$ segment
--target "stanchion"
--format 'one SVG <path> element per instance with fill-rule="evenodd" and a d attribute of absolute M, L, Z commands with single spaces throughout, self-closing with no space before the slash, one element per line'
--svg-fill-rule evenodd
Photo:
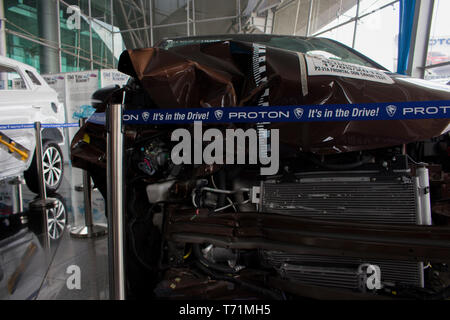
<path fill-rule="evenodd" d="M 43 155 L 41 133 L 41 122 L 35 122 L 35 135 L 36 143 L 35 152 L 37 171 L 39 182 L 39 198 L 33 201 L 29 205 L 30 211 L 34 212 L 38 212 L 42 215 L 43 225 L 43 246 L 45 250 L 50 250 L 50 240 L 48 230 L 48 210 L 56 207 L 58 202 L 57 199 L 51 198 L 47 198 L 46 192 L 45 179 L 43 167 Z"/>
<path fill-rule="evenodd" d="M 35 122 L 35 137 L 36 141 L 35 154 L 38 174 L 39 184 L 39 198 L 33 201 L 29 204 L 30 210 L 34 211 L 44 209 L 49 209 L 54 208 L 57 204 L 57 200 L 53 198 L 47 198 L 46 191 L 45 180 L 43 168 L 43 155 L 42 150 L 41 127 L 41 122 Z"/>
<path fill-rule="evenodd" d="M 23 201 L 22 190 L 22 186 L 25 182 L 24 183 L 23 177 L 19 176 L 9 181 L 10 186 L 11 184 L 13 190 L 12 195 L 12 200 L 13 214 L 22 213 L 23 211 Z"/>
<path fill-rule="evenodd" d="M 77 227 L 73 228 L 70 233 L 72 237 L 81 238 L 92 238 L 105 235 L 107 231 L 105 227 L 93 224 L 92 208 L 91 199 L 92 199 L 91 194 L 91 178 L 89 174 L 86 170 L 83 170 L 83 191 L 85 214 L 85 226 Z M 85 117 L 80 120 L 80 127 L 84 126 L 86 122 Z"/>
<path fill-rule="evenodd" d="M 113 104 L 108 106 L 107 113 L 107 124 L 108 128 L 107 147 L 107 189 L 108 199 L 107 203 L 108 221 L 108 237 L 109 259 L 109 285 L 110 299 L 121 300 L 125 300 L 125 281 L 124 258 L 124 206 L 123 195 L 124 191 L 123 184 L 123 151 L 124 145 L 122 127 L 123 106 L 118 104 Z"/>

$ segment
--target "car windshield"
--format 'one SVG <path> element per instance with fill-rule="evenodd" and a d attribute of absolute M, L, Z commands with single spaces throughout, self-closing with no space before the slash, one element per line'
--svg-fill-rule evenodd
<path fill-rule="evenodd" d="M 163 40 L 158 46 L 161 48 L 168 49 L 172 47 L 203 43 L 207 43 L 227 40 L 231 40 L 249 42 L 253 42 L 269 46 L 303 53 L 309 55 L 313 55 L 331 59 L 385 70 L 384 68 L 368 58 L 359 54 L 347 47 L 334 41 L 323 38 L 306 38 L 291 36 L 250 35 L 228 35 L 224 36 L 217 36 L 182 38 L 171 39 Z"/>

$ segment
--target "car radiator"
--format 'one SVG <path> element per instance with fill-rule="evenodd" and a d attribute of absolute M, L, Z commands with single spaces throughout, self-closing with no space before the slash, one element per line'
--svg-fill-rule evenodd
<path fill-rule="evenodd" d="M 424 208 L 420 184 L 418 178 L 405 175 L 378 175 L 373 172 L 327 173 L 314 173 L 298 175 L 294 181 L 288 182 L 280 182 L 275 179 L 262 182 L 259 188 L 259 196 L 257 200 L 261 212 L 273 213 L 315 219 L 381 224 L 421 224 L 425 221 L 431 221 L 430 211 Z M 382 282 L 400 283 L 422 287 L 424 286 L 423 262 L 396 261 L 376 259 L 370 260 L 353 257 L 302 255 L 271 251 L 262 251 L 262 256 L 267 264 L 277 269 L 282 277 L 308 284 L 321 286 L 354 289 L 360 289 L 360 282 L 361 276 L 358 271 L 359 266 L 365 264 L 380 266 Z"/>
<path fill-rule="evenodd" d="M 356 290 L 360 288 L 362 276 L 358 270 L 360 265 L 366 264 L 370 264 L 379 266 L 381 271 L 381 281 L 384 282 L 406 284 L 421 287 L 423 287 L 423 263 L 419 262 L 384 260 L 379 259 L 373 260 L 364 259 L 353 257 L 327 256 L 305 255 L 293 254 L 275 251 L 262 251 L 262 255 L 265 262 L 278 270 L 283 278 L 292 279 L 302 283 L 321 286 L 354 289 Z"/>

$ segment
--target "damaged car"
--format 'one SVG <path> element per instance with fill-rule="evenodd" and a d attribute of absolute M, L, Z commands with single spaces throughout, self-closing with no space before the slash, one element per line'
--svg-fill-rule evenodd
<path fill-rule="evenodd" d="M 181 127 L 192 133 L 195 124 L 156 124 L 125 126 L 126 240 L 127 293 L 129 298 L 180 299 L 391 299 L 402 298 L 425 299 L 445 299 L 450 295 L 448 262 L 450 257 L 449 201 L 450 197 L 449 124 L 448 119 L 317 122 L 281 122 L 204 124 L 203 128 L 256 130 L 259 138 L 267 138 L 267 131 L 279 129 L 279 163 L 277 171 L 268 175 L 261 174 L 261 164 L 181 164 L 174 161 L 171 152 L 176 144 L 171 138 L 173 131 Z M 161 110 L 173 108 L 248 107 L 319 105 L 450 100 L 450 91 L 447 87 L 393 73 L 349 47 L 328 39 L 267 35 L 228 35 L 166 39 L 153 48 L 127 50 L 121 55 L 118 70 L 132 77 L 126 86 L 102 88 L 92 95 L 96 113 L 104 113 L 109 104 L 124 102 L 125 110 Z M 73 166 L 88 170 L 106 200 L 106 129 L 104 124 L 88 121 L 78 132 L 72 141 L 71 154 Z M 358 74 L 337 72 L 341 70 L 358 69 Z"/>

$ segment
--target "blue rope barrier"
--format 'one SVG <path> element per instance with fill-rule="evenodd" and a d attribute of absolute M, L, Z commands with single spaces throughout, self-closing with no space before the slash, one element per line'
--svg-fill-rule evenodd
<path fill-rule="evenodd" d="M 124 110 L 123 121 L 124 125 L 137 124 L 174 124 L 191 123 L 195 121 L 200 121 L 204 123 L 249 123 L 272 122 L 315 122 L 386 120 L 413 120 L 436 119 L 450 119 L 450 100 L 444 101 L 412 102 L 357 104 L 321 105 L 280 106 L 260 107 L 240 107 L 172 109 Z M 100 124 L 105 124 L 106 117 L 105 113 L 95 113 L 89 118 L 89 122 Z"/>
<path fill-rule="evenodd" d="M 191 123 L 198 121 L 205 123 L 250 123 L 273 122 L 325 122 L 348 121 L 389 120 L 414 120 L 437 119 L 450 119 L 450 100 L 442 101 L 412 102 L 354 104 L 320 105 L 278 106 L 262 107 L 258 106 L 244 107 L 164 109 L 132 110 L 124 110 L 123 121 L 124 125 L 141 124 L 176 124 Z M 35 124 L 9 124 L 0 126 L 0 130 L 33 129 Z M 101 124 L 106 124 L 106 113 L 95 113 L 87 120 L 92 123 Z M 42 124 L 43 128 L 79 127 L 79 123 L 56 123 L 54 124 Z"/>
<path fill-rule="evenodd" d="M 35 126 L 33 122 L 32 124 L 14 124 L 0 125 L 0 130 L 8 130 L 29 129 L 34 129 Z M 79 127 L 79 123 L 56 123 L 54 124 L 41 124 L 42 129 L 43 128 L 56 128 L 75 127 Z"/>

